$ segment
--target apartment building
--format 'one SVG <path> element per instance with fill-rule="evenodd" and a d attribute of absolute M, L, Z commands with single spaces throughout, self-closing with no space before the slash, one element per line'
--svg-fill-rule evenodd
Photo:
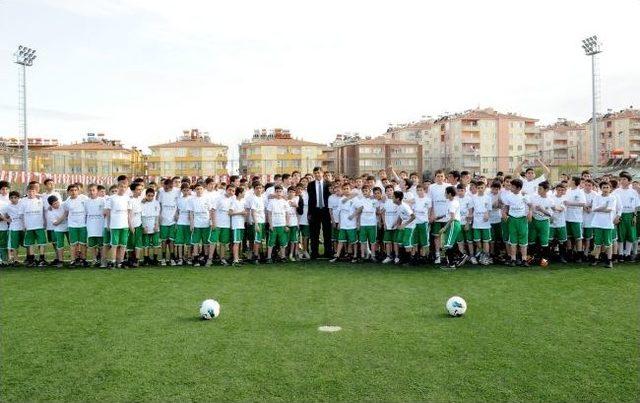
<path fill-rule="evenodd" d="M 630 107 L 616 112 L 610 110 L 597 120 L 597 127 L 600 163 L 605 162 L 608 158 L 617 157 L 621 157 L 640 156 L 640 109 Z M 591 130 L 591 121 L 588 121 L 589 130 Z"/>
<path fill-rule="evenodd" d="M 326 144 L 315 143 L 293 138 L 289 130 L 277 128 L 275 129 L 256 129 L 251 139 L 244 140 L 239 146 L 239 170 L 241 174 L 269 174 L 289 172 L 296 170 L 306 173 L 311 172 L 315 166 L 322 166 L 326 148 Z"/>
<path fill-rule="evenodd" d="M 380 136 L 373 138 L 366 138 L 362 139 L 358 136 L 348 136 L 338 135 L 331 145 L 334 150 L 334 163 L 335 171 L 351 176 L 357 176 L 370 173 L 375 173 L 380 170 L 391 166 L 397 171 L 417 172 L 421 175 L 423 171 L 423 146 L 416 142 L 394 139 L 387 136 Z"/>
<path fill-rule="evenodd" d="M 147 174 L 151 176 L 203 176 L 227 174 L 227 158 L 228 146 L 212 142 L 208 133 L 202 133 L 197 129 L 190 130 L 184 130 L 182 135 L 176 141 L 149 146 L 151 153 L 146 159 L 147 167 Z"/>
<path fill-rule="evenodd" d="M 545 162 L 550 166 L 571 165 L 582 166 L 591 164 L 591 152 L 590 127 L 585 124 L 581 124 L 561 118 L 553 124 L 539 128 L 542 138 L 542 155 Z"/>

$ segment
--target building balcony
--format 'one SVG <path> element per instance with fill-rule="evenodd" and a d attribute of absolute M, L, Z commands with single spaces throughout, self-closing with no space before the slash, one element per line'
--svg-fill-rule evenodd
<path fill-rule="evenodd" d="M 538 146 L 541 142 L 541 140 L 536 138 L 531 138 L 527 137 L 525 140 L 525 145 L 534 145 Z"/>
<path fill-rule="evenodd" d="M 150 155 L 148 156 L 147 157 L 147 161 L 150 162 L 159 162 L 161 159 L 159 155 Z"/>
<path fill-rule="evenodd" d="M 465 132 L 478 132 L 480 131 L 480 127 L 477 125 L 463 124 L 462 127 L 462 131 Z"/>
<path fill-rule="evenodd" d="M 526 125 L 524 129 L 524 132 L 527 133 L 539 133 L 539 128 L 534 125 Z"/>

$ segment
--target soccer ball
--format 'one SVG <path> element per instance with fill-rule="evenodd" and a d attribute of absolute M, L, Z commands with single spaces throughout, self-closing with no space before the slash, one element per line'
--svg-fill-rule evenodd
<path fill-rule="evenodd" d="M 203 301 L 200 308 L 200 315 L 201 319 L 210 320 L 219 316 L 220 312 L 220 304 L 216 300 L 210 299 L 206 299 L 208 300 Z"/>
<path fill-rule="evenodd" d="M 540 264 L 541 267 L 547 267 L 549 263 L 548 262 L 545 258 L 541 259 Z"/>
<path fill-rule="evenodd" d="M 449 314 L 450 315 L 455 317 L 462 316 L 465 312 L 467 307 L 466 302 L 464 299 L 458 296 L 453 296 L 447 300 L 446 304 L 446 308 Z"/>

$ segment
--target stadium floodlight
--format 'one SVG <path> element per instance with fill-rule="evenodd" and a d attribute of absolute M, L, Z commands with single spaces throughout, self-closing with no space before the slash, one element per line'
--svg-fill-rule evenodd
<path fill-rule="evenodd" d="M 597 126 L 597 96 L 596 79 L 597 75 L 596 70 L 596 55 L 602 52 L 600 43 L 596 35 L 587 38 L 582 41 L 582 48 L 587 56 L 591 56 L 592 66 L 592 131 L 591 135 L 592 145 L 592 164 L 595 169 L 597 167 L 598 159 L 598 149 Z"/>
<path fill-rule="evenodd" d="M 36 50 L 20 45 L 15 55 L 15 63 L 16 63 L 22 66 L 20 92 L 21 124 L 23 139 L 23 170 L 25 173 L 29 172 L 28 149 L 27 127 L 26 104 L 26 66 L 32 66 L 37 56 L 35 55 Z"/>

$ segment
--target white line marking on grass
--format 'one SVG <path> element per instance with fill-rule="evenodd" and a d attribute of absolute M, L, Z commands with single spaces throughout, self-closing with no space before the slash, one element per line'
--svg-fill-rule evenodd
<path fill-rule="evenodd" d="M 335 326 L 325 325 L 324 326 L 320 326 L 318 327 L 318 331 L 325 332 L 336 332 L 341 330 L 343 329 L 339 326 Z"/>

